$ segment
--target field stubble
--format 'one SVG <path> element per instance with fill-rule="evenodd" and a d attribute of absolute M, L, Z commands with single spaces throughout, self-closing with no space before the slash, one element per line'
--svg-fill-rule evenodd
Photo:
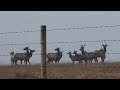
<path fill-rule="evenodd" d="M 100 63 L 94 64 L 96 63 L 89 64 L 85 65 L 87 64 L 76 64 L 78 63 L 72 64 L 50 64 L 46 66 L 48 66 L 47 69 L 47 79 L 120 79 L 120 64 L 119 62 L 117 63 Z M 6 65 L 8 66 L 2 65 L 0 67 L 0 79 L 41 79 L 41 68 L 40 64 L 35 64 L 37 65 L 20 66 L 16 66 Z"/>

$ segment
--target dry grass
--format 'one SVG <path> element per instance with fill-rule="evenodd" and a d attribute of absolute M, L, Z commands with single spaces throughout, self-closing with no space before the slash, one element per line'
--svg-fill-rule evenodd
<path fill-rule="evenodd" d="M 100 63 L 96 64 L 95 63 L 91 64 L 86 64 L 88 65 L 84 64 L 51 64 L 51 65 L 49 64 L 47 68 L 47 78 L 50 79 L 120 79 L 120 63 L 103 63 L 105 64 Z M 41 68 L 39 64 L 37 65 L 20 66 L 9 66 L 11 65 L 5 66 L 0 66 L 0 79 L 41 79 Z"/>

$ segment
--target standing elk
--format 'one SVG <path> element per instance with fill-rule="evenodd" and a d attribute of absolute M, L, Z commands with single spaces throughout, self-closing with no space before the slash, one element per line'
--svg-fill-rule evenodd
<path fill-rule="evenodd" d="M 57 48 L 54 50 L 58 52 L 56 53 L 48 53 L 46 56 L 48 60 L 47 59 L 47 63 L 51 63 L 49 62 L 53 63 L 54 60 L 56 64 L 58 62 L 59 64 L 59 60 L 60 61 L 62 57 L 62 52 L 64 51 L 60 51 L 60 48 Z"/>
<path fill-rule="evenodd" d="M 11 64 L 13 64 L 14 58 L 14 51 L 11 51 L 10 56 L 11 54 Z"/>
<path fill-rule="evenodd" d="M 83 63 L 82 59 L 83 61 L 82 55 L 77 53 L 77 51 L 74 51 L 73 54 L 75 54 L 75 55 L 78 59 L 79 63 Z"/>
<path fill-rule="evenodd" d="M 72 55 L 71 52 L 66 53 L 70 55 L 69 56 L 73 63 L 73 65 L 75 61 L 79 61 L 80 62 L 78 58 L 78 57 Z"/>
<path fill-rule="evenodd" d="M 105 52 L 106 54 L 107 49 L 106 51 L 107 44 L 104 45 L 102 42 L 102 45 L 103 49 L 97 50 L 95 50 L 95 58 L 98 62 L 97 58 L 101 57 L 99 58 L 101 58 L 101 62 L 105 62 L 104 61 L 106 57 Z"/>
<path fill-rule="evenodd" d="M 23 50 L 26 50 L 27 51 L 27 54 L 28 56 L 32 57 L 31 49 L 29 49 L 29 47 L 24 48 Z M 30 59 L 29 59 L 26 61 L 26 60 L 24 60 L 24 63 L 27 63 L 28 62 L 30 64 Z M 32 52 L 35 52 L 35 51 L 32 51 Z M 30 51 L 29 50 L 30 50 Z"/>
<path fill-rule="evenodd" d="M 96 60 L 94 56 L 96 54 L 93 52 L 88 52 L 84 51 L 84 46 L 86 45 L 83 46 L 82 44 L 81 47 L 79 50 L 81 50 L 82 56 L 85 63 L 90 62 L 88 63 L 92 63 L 92 60 L 95 59 L 96 62 Z"/>
<path fill-rule="evenodd" d="M 21 53 L 17 53 L 14 55 L 13 64 L 15 64 L 16 65 L 18 60 L 22 61 L 21 62 L 21 65 L 23 60 L 24 60 L 24 61 L 27 66 L 27 61 L 29 61 L 29 60 L 32 56 L 33 52 L 35 52 L 35 50 L 33 50 L 29 49 L 30 50 L 29 54 L 28 52 Z M 23 50 L 27 50 L 28 48 L 29 47 L 24 48 Z"/>

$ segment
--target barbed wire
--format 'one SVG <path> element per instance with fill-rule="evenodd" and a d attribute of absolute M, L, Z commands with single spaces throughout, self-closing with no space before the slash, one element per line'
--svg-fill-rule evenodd
<path fill-rule="evenodd" d="M 36 30 L 32 31 L 27 31 L 15 32 L 1 32 L 0 34 L 14 34 L 25 33 L 36 32 L 40 32 L 40 30 Z"/>
<path fill-rule="evenodd" d="M 86 41 L 88 40 L 84 41 L 79 41 L 67 42 L 54 42 L 42 43 L 27 43 L 15 44 L 0 44 L 0 46 L 11 46 L 24 45 L 34 45 L 47 44 L 52 44 L 59 43 L 57 44 L 61 43 L 62 44 L 67 43 L 67 44 L 71 43 L 75 43 L 88 42 L 104 42 L 102 41 L 111 42 L 115 42 L 113 41 L 117 42 L 115 41 L 120 41 L 120 40 L 96 40 L 88 41 L 90 40 Z"/>
<path fill-rule="evenodd" d="M 4 55 L 0 55 L 1 56 L 6 56 L 4 57 L 10 56 L 12 55 L 8 55 L 2 54 Z M 41 55 L 39 54 L 32 54 L 35 55 Z"/>
<path fill-rule="evenodd" d="M 106 54 L 120 54 L 120 52 L 114 52 L 112 53 L 105 53 Z M 67 54 L 69 53 L 65 53 L 63 54 Z M 103 54 L 103 53 L 99 53 L 99 54 Z M 89 52 L 88 51 L 88 53 L 89 53 Z"/>
<path fill-rule="evenodd" d="M 54 29 L 49 29 L 45 31 L 56 31 L 63 30 L 61 31 L 68 30 L 77 30 L 81 29 L 94 28 L 103 28 L 116 27 L 120 27 L 120 25 L 113 25 L 109 26 L 100 26 L 88 27 L 84 27 L 72 28 L 68 28 Z M 27 31 L 15 32 L 17 31 L 13 32 L 0 32 L 0 34 L 12 34 L 25 33 L 36 32 L 40 32 L 40 30 L 36 30 L 32 31 Z"/>
<path fill-rule="evenodd" d="M 50 42 L 46 44 L 48 44 L 61 43 L 69 43 L 67 44 L 71 43 L 75 43 L 88 42 L 103 42 L 104 41 L 109 42 L 116 41 L 120 41 L 120 40 L 88 40 L 84 41 L 79 41 L 67 42 Z"/>
<path fill-rule="evenodd" d="M 114 52 L 112 53 L 104 53 L 107 54 L 120 54 L 120 52 Z M 10 56 L 12 55 L 2 54 L 4 55 L 0 55 L 1 58 L 1 56 L 6 57 Z M 40 54 L 32 54 L 35 55 L 42 55 Z M 62 53 L 65 54 L 69 54 L 67 53 Z"/>
<path fill-rule="evenodd" d="M 36 44 L 36 45 L 41 43 L 21 43 L 23 44 L 0 44 L 0 46 L 11 46 L 24 45 L 35 45 Z"/>
<path fill-rule="evenodd" d="M 78 28 L 80 27 L 76 28 L 69 28 L 57 29 L 52 29 L 46 31 L 59 31 L 72 30 L 78 30 L 82 29 L 95 28 L 102 28 L 115 27 L 120 27 L 120 25 L 112 25 L 110 26 L 100 26 L 88 27 L 82 27 Z"/>

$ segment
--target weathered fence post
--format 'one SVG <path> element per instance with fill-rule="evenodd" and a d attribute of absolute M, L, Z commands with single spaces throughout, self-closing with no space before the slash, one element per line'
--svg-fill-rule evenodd
<path fill-rule="evenodd" d="M 47 72 L 46 59 L 46 25 L 41 25 L 41 78 L 43 79 L 47 79 Z"/>

